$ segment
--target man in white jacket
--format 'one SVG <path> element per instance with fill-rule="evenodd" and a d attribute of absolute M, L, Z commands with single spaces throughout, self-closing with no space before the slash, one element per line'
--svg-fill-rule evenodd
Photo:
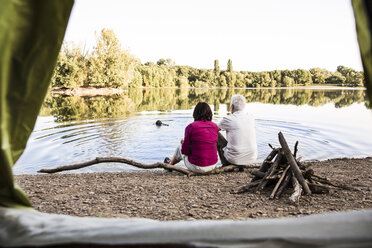
<path fill-rule="evenodd" d="M 227 131 L 226 132 L 227 141 L 219 131 L 219 134 L 217 146 L 220 159 L 223 166 L 226 166 L 230 164 L 239 165 L 247 165 L 255 162 L 258 154 L 257 149 L 255 130 L 255 122 L 252 115 L 244 111 L 246 104 L 245 96 L 239 95 L 232 95 L 230 105 L 232 114 L 223 118 L 218 125 L 219 129 Z"/>

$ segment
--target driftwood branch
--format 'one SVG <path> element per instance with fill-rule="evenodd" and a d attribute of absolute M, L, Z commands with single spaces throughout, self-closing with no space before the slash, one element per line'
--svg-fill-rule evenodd
<path fill-rule="evenodd" d="M 324 177 L 314 174 L 314 173 L 313 169 L 307 169 L 304 174 L 304 176 L 306 179 L 310 179 L 319 183 L 329 185 L 334 187 L 343 189 L 347 190 L 351 190 L 358 191 L 358 189 L 350 186 L 342 185 L 344 184 L 329 181 L 326 177 Z"/>
<path fill-rule="evenodd" d="M 328 194 L 330 190 L 330 188 L 324 185 L 317 184 L 313 183 L 309 183 L 309 187 L 310 187 L 313 193 L 318 194 Z"/>
<path fill-rule="evenodd" d="M 249 189 L 254 187 L 258 185 L 259 183 L 259 181 L 256 181 L 252 182 L 247 185 L 245 185 L 239 188 L 235 191 L 234 190 L 230 192 L 233 194 L 238 194 L 243 193 L 249 190 Z"/>
<path fill-rule="evenodd" d="M 206 172 L 193 172 L 186 170 L 189 172 L 188 176 L 199 176 L 206 175 L 219 174 L 225 172 L 232 172 L 239 168 L 250 169 L 254 169 L 259 168 L 259 166 L 253 165 L 229 165 L 227 166 L 219 167 L 213 170 Z M 172 166 L 178 168 L 180 168 L 177 166 Z"/>
<path fill-rule="evenodd" d="M 253 170 L 251 173 L 252 175 L 258 178 L 263 178 L 265 176 L 265 172 L 262 172 L 258 170 Z"/>
<path fill-rule="evenodd" d="M 279 151 L 277 156 L 274 162 L 270 168 L 269 168 L 264 177 L 261 181 L 259 185 L 257 187 L 256 193 L 258 193 L 262 190 L 263 190 L 266 185 L 268 182 L 267 178 L 272 176 L 279 165 L 280 165 L 282 157 L 281 152 Z"/>
<path fill-rule="evenodd" d="M 258 168 L 258 166 L 243 166 L 231 165 L 223 167 L 220 167 L 208 172 L 193 172 L 178 166 L 171 165 L 166 163 L 159 162 L 152 164 L 145 164 L 137 162 L 136 161 L 120 157 L 98 157 L 90 161 L 70 165 L 62 166 L 50 169 L 41 169 L 36 172 L 43 173 L 55 173 L 70 170 L 74 170 L 79 169 L 90 166 L 95 164 L 112 162 L 129 164 L 138 168 L 147 169 L 151 169 L 160 168 L 177 171 L 188 176 L 204 175 L 213 174 L 218 174 L 224 172 L 229 172 L 233 171 L 237 168 Z"/>
<path fill-rule="evenodd" d="M 259 168 L 259 172 L 266 173 L 268 169 L 272 166 L 272 162 L 271 162 L 275 156 L 276 156 L 279 151 L 279 149 L 277 148 L 273 148 L 270 143 L 269 145 L 272 149 L 272 151 L 270 153 L 263 162 Z M 252 182 L 260 178 L 265 177 L 263 176 L 256 176 L 250 181 Z"/>
<path fill-rule="evenodd" d="M 279 199 L 284 190 L 287 186 L 292 176 L 292 173 L 287 173 L 287 174 L 284 179 L 281 185 L 277 191 L 275 197 L 277 199 Z"/>
<path fill-rule="evenodd" d="M 333 183 L 328 180 L 317 175 L 313 174 L 312 176 L 312 180 L 320 183 L 329 185 L 334 187 L 343 189 L 348 190 L 360 191 L 356 188 L 352 187 L 337 183 Z"/>
<path fill-rule="evenodd" d="M 283 172 L 283 173 L 275 186 L 270 196 L 270 199 L 274 199 L 275 196 L 277 191 L 279 188 L 282 182 L 286 176 L 287 172 L 290 168 L 289 164 L 284 171 Z"/>
<path fill-rule="evenodd" d="M 96 164 L 103 163 L 114 162 L 119 163 L 123 163 L 131 165 L 139 168 L 146 169 L 150 169 L 161 168 L 174 170 L 184 174 L 189 175 L 190 173 L 191 172 L 183 168 L 174 166 L 169 164 L 159 162 L 152 164 L 143 164 L 129 159 L 118 157 L 97 157 L 97 158 L 90 161 L 70 165 L 62 166 L 50 169 L 41 169 L 37 172 L 42 173 L 54 173 L 63 171 L 80 169 L 86 167 Z"/>
<path fill-rule="evenodd" d="M 271 162 L 274 157 L 276 156 L 279 151 L 279 148 L 273 148 L 269 155 L 268 155 L 264 161 L 264 163 Z"/>
<path fill-rule="evenodd" d="M 280 131 L 278 135 L 279 137 L 279 141 L 281 145 L 288 162 L 291 166 L 291 168 L 294 174 L 302 186 L 306 194 L 311 194 L 311 191 L 304 178 L 301 171 L 297 164 L 295 159 L 292 154 L 284 137 L 282 133 Z"/>
<path fill-rule="evenodd" d="M 290 201 L 292 201 L 294 203 L 298 202 L 301 196 L 302 190 L 302 188 L 299 182 L 295 176 L 294 175 L 293 170 L 292 173 L 292 179 L 291 177 L 292 183 L 294 190 L 293 194 L 289 197 Z"/>

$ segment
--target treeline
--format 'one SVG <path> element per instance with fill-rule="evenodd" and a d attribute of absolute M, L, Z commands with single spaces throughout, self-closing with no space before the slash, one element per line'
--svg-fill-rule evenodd
<path fill-rule="evenodd" d="M 177 87 L 182 88 L 191 87 L 200 88 L 223 87 L 233 88 L 260 87 L 286 87 L 316 85 L 328 85 L 358 87 L 364 85 L 363 72 L 339 65 L 334 73 L 322 68 L 288 70 L 279 70 L 259 72 L 239 71 L 234 71 L 232 61 L 228 60 L 226 70 L 221 70 L 218 59 L 214 61 L 214 69 L 199 69 L 188 66 L 177 65 L 170 59 L 159 59 L 156 63 L 148 62 L 143 64 L 126 50 L 122 49 L 119 41 L 112 30 L 103 29 L 97 37 L 96 44 L 91 52 L 87 52 L 81 47 L 70 44 L 63 44 L 51 83 L 52 87 L 76 88 L 81 87 L 112 87 L 116 88 L 141 87 Z"/>
<path fill-rule="evenodd" d="M 135 75 L 138 73 L 137 68 L 141 62 L 133 56 L 127 51 L 122 49 L 119 41 L 112 30 L 103 29 L 98 37 L 92 52 L 86 52 L 82 47 L 67 43 L 64 43 L 60 52 L 52 79 L 51 83 L 52 87 L 64 87 L 68 88 L 87 87 L 110 87 L 114 88 L 130 86 L 135 79 Z"/>
<path fill-rule="evenodd" d="M 66 97 L 58 95 L 48 95 L 39 114 L 44 115 L 53 115 L 58 122 L 77 120 L 81 120 L 101 118 L 111 118 L 127 116 L 137 112 L 150 111 L 189 110 L 199 102 L 208 99 L 208 103 L 214 106 L 214 110 L 218 111 L 221 104 L 225 104 L 229 107 L 230 99 L 233 94 L 240 94 L 245 96 L 248 102 L 258 102 L 270 104 L 279 104 L 302 105 L 318 106 L 333 102 L 337 108 L 348 106 L 354 103 L 365 103 L 368 108 L 369 106 L 363 90 L 321 90 L 299 89 L 255 89 L 251 90 L 241 89 L 217 89 L 213 90 L 205 89 L 167 89 L 163 88 L 147 89 L 133 89 L 128 90 L 125 94 L 118 96 L 80 97 Z"/>

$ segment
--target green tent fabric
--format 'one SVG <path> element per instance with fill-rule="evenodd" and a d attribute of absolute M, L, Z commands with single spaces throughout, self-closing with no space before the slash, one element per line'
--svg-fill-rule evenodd
<path fill-rule="evenodd" d="M 46 0 L 0 0 L 0 112 L 0 119 L 1 123 L 0 130 L 1 149 L 0 158 L 0 206 L 13 207 L 27 207 L 31 205 L 27 197 L 13 181 L 12 167 L 23 152 L 29 137 L 32 131 L 42 103 L 46 94 L 57 58 L 63 39 L 73 4 L 73 0 L 54 1 Z"/>
<path fill-rule="evenodd" d="M 367 89 L 367 94 L 371 103 L 372 101 L 372 41 L 371 37 L 372 17 L 372 1 L 366 0 L 353 0 L 352 3 L 356 23 L 356 27 L 358 40 L 363 66 L 365 78 L 365 85 Z"/>

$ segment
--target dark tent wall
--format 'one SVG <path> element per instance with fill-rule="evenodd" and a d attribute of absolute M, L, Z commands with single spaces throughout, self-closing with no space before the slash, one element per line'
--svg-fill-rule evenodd
<path fill-rule="evenodd" d="M 54 1 L 46 0 L 0 0 L 0 112 L 0 206 L 12 207 L 31 206 L 27 196 L 14 184 L 12 170 L 13 166 L 24 150 L 28 139 L 32 131 L 42 103 L 46 94 L 64 36 L 70 14 L 73 4 L 73 0 Z"/>
<path fill-rule="evenodd" d="M 27 207 L 31 205 L 25 194 L 14 184 L 12 170 L 13 166 L 22 153 L 33 128 L 42 103 L 44 99 L 63 39 L 74 0 L 0 0 L 0 108 L 0 206 L 13 207 Z M 352 0 L 354 10 L 359 44 L 365 73 L 368 96 L 372 101 L 372 54 L 371 31 L 372 1 L 364 0 Z"/>
<path fill-rule="evenodd" d="M 356 23 L 356 27 L 358 40 L 363 66 L 365 77 L 367 92 L 368 97 L 371 102 L 372 100 L 372 49 L 371 30 L 372 24 L 371 20 L 372 16 L 372 1 L 368 0 L 353 0 L 352 3 Z"/>

